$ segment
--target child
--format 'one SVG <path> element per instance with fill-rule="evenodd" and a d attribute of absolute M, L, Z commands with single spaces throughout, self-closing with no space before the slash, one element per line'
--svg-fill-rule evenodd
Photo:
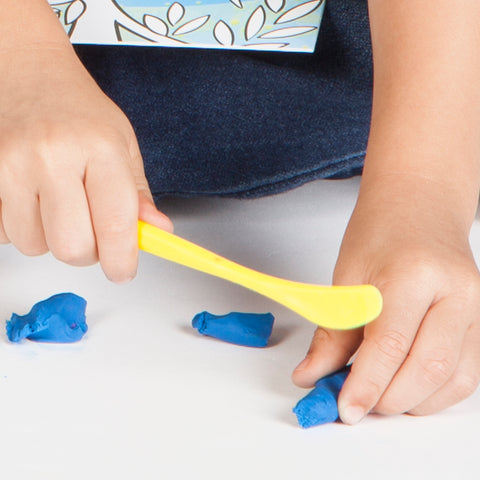
<path fill-rule="evenodd" d="M 453 405 L 473 393 L 480 380 L 480 277 L 469 246 L 469 232 L 477 207 L 480 178 L 480 2 L 458 0 L 453 7 L 448 0 L 368 0 L 375 72 L 372 119 L 359 198 L 343 240 L 333 280 L 335 284 L 375 284 L 382 292 L 385 306 L 380 318 L 363 329 L 346 332 L 317 330 L 307 357 L 294 371 L 294 382 L 305 387 L 344 365 L 356 351 L 355 363 L 338 400 L 341 420 L 354 425 L 371 411 L 383 414 L 430 414 Z M 369 45 L 365 38 L 367 19 L 364 0 L 339 0 L 328 3 L 316 55 L 256 54 L 168 49 L 76 49 L 98 80 L 130 116 L 138 132 L 150 185 L 156 193 L 252 195 L 278 191 L 314 177 L 336 178 L 360 172 L 370 107 Z M 46 0 L 2 0 L 0 7 L 0 205 L 0 242 L 13 244 L 23 253 L 36 256 L 49 250 L 59 259 L 76 266 L 100 262 L 109 280 L 126 282 L 135 275 L 137 259 L 137 217 L 171 231 L 171 222 L 154 207 L 136 136 L 126 116 L 100 89 L 79 60 Z M 215 176 L 207 174 L 218 153 Z M 213 130 L 207 121 L 215 122 L 224 130 Z M 245 84 L 254 86 L 245 98 Z M 137 73 L 125 72 L 131 65 Z"/>

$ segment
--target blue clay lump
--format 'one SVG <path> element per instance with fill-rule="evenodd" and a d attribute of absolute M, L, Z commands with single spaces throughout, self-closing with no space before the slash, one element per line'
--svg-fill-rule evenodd
<path fill-rule="evenodd" d="M 198 330 L 200 334 L 213 337 L 226 342 L 238 345 L 253 347 L 266 347 L 273 328 L 274 316 L 270 313 L 259 314 L 251 313 L 232 312 L 228 314 L 220 316 L 214 315 L 205 311 L 196 315 L 192 321 L 192 326 Z"/>
<path fill-rule="evenodd" d="M 350 367 L 348 366 L 337 372 L 327 376 L 317 381 L 314 389 L 297 403 L 293 410 L 301 427 L 306 429 L 314 426 L 337 421 L 339 414 L 337 404 L 338 397 L 341 389 L 350 371 Z"/>
<path fill-rule="evenodd" d="M 72 293 L 62 293 L 53 296 L 34 305 L 29 313 L 23 316 L 13 313 L 11 319 L 7 321 L 6 325 L 7 335 L 9 340 L 16 343 L 26 338 L 39 342 L 62 343 L 70 343 L 79 341 L 88 330 L 85 313 L 86 307 L 86 300 L 79 296 Z"/>

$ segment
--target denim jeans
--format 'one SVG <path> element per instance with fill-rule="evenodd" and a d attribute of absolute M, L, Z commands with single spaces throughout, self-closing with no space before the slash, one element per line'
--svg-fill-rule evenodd
<path fill-rule="evenodd" d="M 137 134 L 152 192 L 157 199 L 165 195 L 217 195 L 241 197 L 253 197 L 280 192 L 318 178 L 344 178 L 361 173 L 370 123 L 372 82 L 371 48 L 366 0 L 328 0 L 316 48 L 314 54 L 146 47 L 76 46 L 78 55 L 101 87 L 124 111 L 132 123 Z"/>

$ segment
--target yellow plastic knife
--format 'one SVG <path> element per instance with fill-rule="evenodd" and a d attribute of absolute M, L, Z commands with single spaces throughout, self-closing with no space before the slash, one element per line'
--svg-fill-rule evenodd
<path fill-rule="evenodd" d="M 339 286 L 325 286 L 295 282 L 267 275 L 248 268 L 231 261 L 182 238 L 139 220 L 138 225 L 139 248 L 154 255 L 235 283 L 267 297 L 281 304 L 317 325 L 332 329 L 353 329 L 364 325 L 372 321 L 380 314 L 382 307 L 382 297 L 378 289 L 371 285 Z"/>

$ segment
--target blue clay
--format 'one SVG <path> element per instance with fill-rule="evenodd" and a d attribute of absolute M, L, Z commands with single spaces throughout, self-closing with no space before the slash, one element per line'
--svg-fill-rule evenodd
<path fill-rule="evenodd" d="M 13 313 L 11 319 L 6 324 L 7 335 L 9 340 L 16 343 L 26 338 L 32 340 L 41 342 L 62 343 L 70 343 L 78 341 L 84 336 L 88 329 L 85 316 L 86 304 L 85 299 L 72 293 L 62 293 L 53 296 L 34 305 L 31 310 L 27 315 L 21 316 Z"/>
<path fill-rule="evenodd" d="M 234 312 L 221 316 L 217 316 L 205 311 L 198 314 L 192 319 L 192 326 L 198 330 L 200 334 L 213 337 L 229 343 L 245 346 L 254 347 L 266 347 L 273 328 L 274 318 L 271 313 L 258 314 Z"/>
<path fill-rule="evenodd" d="M 308 428 L 319 425 L 337 421 L 339 414 L 337 404 L 338 397 L 341 389 L 350 371 L 350 365 L 337 372 L 320 379 L 316 384 L 314 389 L 297 403 L 293 410 L 297 417 L 299 425 L 303 428 Z"/>

